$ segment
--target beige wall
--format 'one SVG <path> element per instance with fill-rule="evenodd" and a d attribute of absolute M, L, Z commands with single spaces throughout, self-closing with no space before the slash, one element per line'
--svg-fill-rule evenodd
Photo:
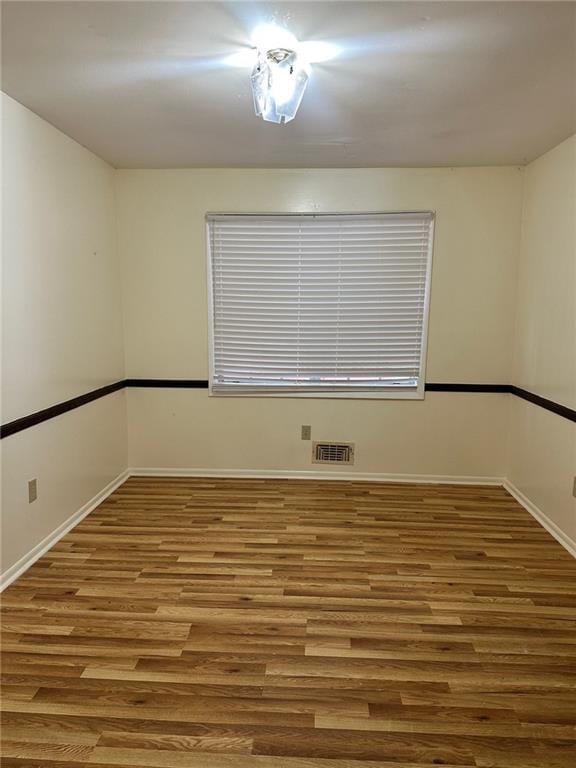
<path fill-rule="evenodd" d="M 128 419 L 130 443 L 129 462 L 131 467 L 222 470 L 321 472 L 329 475 L 333 467 L 311 464 L 311 443 L 300 440 L 300 424 L 312 424 L 314 439 L 356 442 L 355 466 L 344 468 L 346 472 L 398 475 L 459 476 L 463 479 L 502 477 L 504 469 L 504 450 L 508 411 L 508 395 L 428 393 L 425 401 L 306 399 L 209 398 L 205 391 L 134 389 L 128 392 Z"/>
<path fill-rule="evenodd" d="M 10 98 L 3 98 L 3 423 L 124 377 L 206 378 L 208 374 L 205 218 L 206 211 L 343 211 L 429 209 L 437 213 L 426 381 L 468 383 L 513 383 L 576 408 L 576 369 L 575 138 L 565 143 L 522 171 L 514 168 L 440 169 L 115 171 Z M 3 569 L 13 565 L 130 465 L 138 468 L 258 471 L 333 471 L 310 463 L 310 443 L 299 440 L 300 424 L 312 424 L 313 439 L 356 441 L 355 474 L 509 477 L 513 483 L 565 533 L 576 539 L 576 511 L 570 491 L 576 468 L 575 425 L 533 405 L 505 395 L 428 393 L 424 401 L 233 398 L 210 398 L 205 390 L 134 389 L 112 395 L 3 440 Z M 26 497 L 27 480 L 38 477 L 40 498 L 30 506 Z"/>
<path fill-rule="evenodd" d="M 576 405 L 576 135 L 526 167 L 518 283 L 516 335 L 513 378 L 516 385 L 574 409 Z M 572 487 L 576 473 L 576 424 L 521 400 L 514 399 L 512 410 L 509 470 L 509 478 L 520 491 L 570 537 L 576 541 L 576 500 L 572 495 Z"/>
<path fill-rule="evenodd" d="M 113 169 L 12 99 L 2 96 L 3 225 L 2 336 L 2 419 L 5 423 L 124 377 L 120 282 L 117 253 Z M 121 392 L 2 440 L 3 482 L 3 569 L 10 567 L 82 506 L 126 467 L 125 394 Z M 37 477 L 39 494 L 37 502 L 27 504 L 27 481 Z"/>
<path fill-rule="evenodd" d="M 131 377 L 206 378 L 208 374 L 205 218 L 206 211 L 349 211 L 431 209 L 437 213 L 426 380 L 440 382 L 502 383 L 510 381 L 517 253 L 519 244 L 522 172 L 514 168 L 473 169 L 263 170 L 118 171 L 117 185 L 120 248 L 124 274 L 124 304 L 127 375 Z M 504 476 L 507 429 L 507 397 L 498 395 L 462 395 L 428 394 L 424 402 L 209 398 L 205 391 L 157 390 L 131 390 L 128 394 L 130 467 L 319 470 L 310 463 L 310 444 L 298 440 L 301 423 L 311 424 L 314 438 L 356 441 L 355 472 Z"/>

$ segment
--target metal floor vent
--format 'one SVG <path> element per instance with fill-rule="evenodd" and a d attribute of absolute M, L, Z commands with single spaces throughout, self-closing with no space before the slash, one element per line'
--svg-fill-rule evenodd
<path fill-rule="evenodd" d="M 313 442 L 312 463 L 335 463 L 354 464 L 354 443 L 349 443 Z"/>

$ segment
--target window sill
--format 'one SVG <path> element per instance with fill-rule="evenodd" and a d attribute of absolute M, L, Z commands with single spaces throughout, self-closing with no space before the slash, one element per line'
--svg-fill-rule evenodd
<path fill-rule="evenodd" d="M 209 393 L 210 397 L 235 398 L 271 398 L 294 399 L 344 399 L 355 400 L 359 399 L 382 400 L 424 400 L 425 393 L 423 386 L 408 391 L 404 390 L 395 391 L 391 390 L 383 391 L 372 390 L 366 391 L 324 392 L 315 391 L 299 392 L 273 392 L 264 390 L 260 391 L 255 390 L 247 391 L 215 391 L 210 386 Z"/>

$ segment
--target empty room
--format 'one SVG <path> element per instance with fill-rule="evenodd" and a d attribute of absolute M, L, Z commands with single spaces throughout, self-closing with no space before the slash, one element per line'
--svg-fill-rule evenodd
<path fill-rule="evenodd" d="M 576 764 L 576 2 L 366 2 L 359 0 L 228 2 L 7 0 L 1 3 L 2 255 L 2 565 L 2 767 L 15 768 L 573 768 Z"/>

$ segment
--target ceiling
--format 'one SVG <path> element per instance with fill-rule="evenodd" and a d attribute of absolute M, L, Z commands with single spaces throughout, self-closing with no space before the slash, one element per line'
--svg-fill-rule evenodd
<path fill-rule="evenodd" d="M 2 2 L 2 88 L 8 94 L 117 167 L 325 167 L 434 166 L 524 164 L 576 131 L 576 3 L 572 2 L 168 2 L 19 2 Z M 273 21 L 286 26 L 301 40 L 324 40 L 338 45 L 342 53 L 334 60 L 316 65 L 296 120 L 285 126 L 264 123 L 254 115 L 248 69 L 229 67 L 225 58 L 250 44 L 250 33 L 259 24 Z"/>

